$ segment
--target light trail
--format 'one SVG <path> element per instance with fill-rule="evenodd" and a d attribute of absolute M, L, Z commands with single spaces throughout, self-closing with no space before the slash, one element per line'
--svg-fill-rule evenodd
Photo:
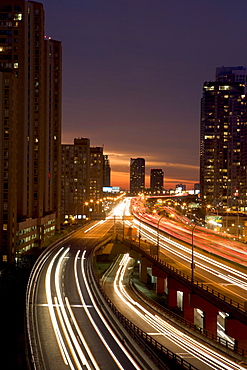
<path fill-rule="evenodd" d="M 51 261 L 47 269 L 45 280 L 45 288 L 48 306 L 50 316 L 54 332 L 58 345 L 61 355 L 65 364 L 66 365 L 70 365 L 70 369 L 75 369 L 72 363 L 72 362 L 65 345 L 57 320 L 52 299 L 51 288 L 51 274 L 52 268 L 58 255 L 62 252 L 61 251 L 60 249 L 54 256 Z"/>
<path fill-rule="evenodd" d="M 66 304 L 68 308 L 69 312 L 78 334 L 81 340 L 83 345 L 86 350 L 89 357 L 93 364 L 95 369 L 98 370 L 100 370 L 100 368 L 97 363 L 86 341 L 80 329 L 73 312 L 71 306 L 67 297 L 65 297 Z"/>
<path fill-rule="evenodd" d="M 82 369 L 80 362 L 81 361 L 83 365 L 85 365 L 88 369 L 92 369 L 91 368 L 83 353 L 76 336 L 73 330 L 65 308 L 60 288 L 60 274 L 61 266 L 62 262 L 69 250 L 68 247 L 59 258 L 55 272 L 55 285 L 59 306 L 58 306 L 61 311 L 61 315 L 59 315 L 62 325 L 63 331 L 65 336 L 73 358 L 79 370 L 83 370 Z"/>
<path fill-rule="evenodd" d="M 105 220 L 102 220 L 98 222 L 84 231 L 84 233 L 86 233 L 90 231 L 101 224 L 105 222 Z"/>
<path fill-rule="evenodd" d="M 167 338 L 191 355 L 216 370 L 245 370 L 242 366 L 237 364 L 193 339 L 179 330 L 175 328 L 157 315 L 152 314 L 129 296 L 126 290 L 123 282 L 130 259 L 129 254 L 123 256 L 114 279 L 114 289 L 119 298 L 126 304 L 127 304 L 129 308 L 154 329 L 157 330 L 157 333 Z"/>
<path fill-rule="evenodd" d="M 227 259 L 235 262 L 241 265 L 247 266 L 247 248 L 242 243 L 231 240 L 223 240 L 222 236 L 220 236 L 212 231 L 206 232 L 207 231 L 198 225 L 194 232 L 194 245 L 204 250 Z M 187 225 L 179 225 L 176 221 L 167 219 L 164 221 L 164 219 L 160 221 L 159 229 L 184 242 L 189 243 L 191 242 L 191 228 Z M 146 213 L 145 209 L 137 200 L 132 207 L 134 216 L 139 219 L 145 220 L 145 222 L 157 228 L 159 222 L 159 218 L 155 215 Z M 173 212 L 172 215 L 174 216 L 177 212 Z"/>
<path fill-rule="evenodd" d="M 84 261 L 85 259 L 85 255 L 86 251 L 84 251 L 82 255 L 81 262 L 81 269 L 83 277 L 83 280 L 86 286 L 86 288 L 92 302 L 94 308 L 105 326 L 115 341 L 122 350 L 126 356 L 131 362 L 136 369 L 141 370 L 141 369 L 135 361 L 112 330 L 105 319 L 97 306 L 91 291 L 85 271 Z M 80 286 L 79 281 L 76 264 L 80 251 L 78 251 L 74 262 L 74 269 L 75 277 L 78 293 L 80 297 L 83 307 L 91 323 L 101 340 L 107 350 L 120 370 L 125 370 L 121 364 L 109 346 L 97 325 L 90 312 L 85 302 Z"/>
<path fill-rule="evenodd" d="M 225 280 L 229 283 L 236 285 L 242 289 L 246 291 L 247 287 L 247 274 L 244 273 L 229 266 L 223 264 L 197 252 L 194 252 L 194 255 L 197 259 L 195 264 L 205 271 L 209 272 L 215 276 Z M 168 251 L 187 262 L 191 264 L 191 248 L 188 248 L 183 245 L 168 238 L 164 236 L 160 233 L 159 237 L 160 243 L 159 243 L 161 248 Z M 155 231 L 150 227 L 142 223 L 142 235 L 153 243 L 156 243 L 157 239 L 157 231 Z M 200 260 L 204 261 L 208 263 L 217 268 L 227 272 L 226 275 L 204 264 Z M 173 245 L 181 251 L 174 250 Z M 186 256 L 183 252 L 184 252 L 190 256 Z M 138 221 L 134 220 L 137 225 Z M 237 277 L 231 276 L 236 275 Z M 244 298 L 239 295 L 242 299 Z M 236 293 L 233 294 L 237 295 Z"/>
<path fill-rule="evenodd" d="M 67 297 L 65 297 L 66 306 L 70 314 L 70 318 L 68 315 L 64 304 L 60 287 L 61 265 L 70 248 L 66 249 L 62 248 L 55 254 L 50 263 L 46 272 L 45 285 L 46 294 L 50 316 L 51 318 L 53 328 L 64 363 L 69 366 L 71 370 L 83 370 L 85 366 L 88 370 L 92 369 L 90 365 L 86 359 L 72 327 L 70 320 L 71 318 L 84 347 L 86 350 L 96 370 L 100 369 L 97 364 L 79 328 L 71 308 Z M 56 295 L 54 299 L 55 304 L 53 304 L 51 290 L 51 275 L 52 269 L 57 259 L 58 259 L 55 271 L 55 285 Z M 69 350 L 68 352 L 65 342 L 65 340 L 68 346 Z M 57 316 L 56 316 L 54 308 L 56 308 Z M 75 363 L 76 367 L 74 366 L 73 362 Z M 59 322 L 57 319 L 58 315 Z M 73 358 L 72 362 L 71 356 Z"/>

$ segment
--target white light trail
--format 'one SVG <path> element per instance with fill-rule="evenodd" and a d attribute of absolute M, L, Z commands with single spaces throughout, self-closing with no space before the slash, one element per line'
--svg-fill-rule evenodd
<path fill-rule="evenodd" d="M 86 251 L 84 251 L 82 255 L 81 262 L 81 268 L 84 282 L 88 293 L 92 302 L 93 306 L 103 323 L 119 346 L 125 354 L 127 358 L 131 361 L 133 365 L 136 369 L 141 370 L 141 369 L 131 356 L 129 353 L 115 334 L 110 327 L 97 306 L 97 305 L 92 294 L 91 289 L 89 285 L 85 271 L 84 263 L 85 255 Z M 78 251 L 75 259 L 74 266 L 75 278 L 77 286 L 78 293 L 80 297 L 83 307 L 91 323 L 101 340 L 107 350 L 112 357 L 114 361 L 121 370 L 125 370 L 109 346 L 97 325 L 92 316 L 85 303 L 85 301 L 80 287 L 78 275 L 76 266 L 78 257 L 80 251 Z"/>
<path fill-rule="evenodd" d="M 56 317 L 53 304 L 51 292 L 51 274 L 52 268 L 57 257 L 60 253 L 60 249 L 54 256 L 51 261 L 47 269 L 45 280 L 45 287 L 48 306 L 49 312 L 51 319 L 52 324 L 56 339 L 57 339 L 58 346 L 64 362 L 66 366 L 67 365 L 69 364 L 71 369 L 75 369 L 74 368 L 67 350 L 62 337 Z"/>
<path fill-rule="evenodd" d="M 102 220 L 98 222 L 84 231 L 84 233 L 86 233 L 90 231 L 104 222 L 106 221 L 104 220 Z"/>
<path fill-rule="evenodd" d="M 206 271 L 209 272 L 215 276 L 225 280 L 230 283 L 238 286 L 244 290 L 247 290 L 247 274 L 233 268 L 225 265 L 197 252 L 194 252 L 194 256 L 196 257 L 196 265 Z M 166 237 L 160 233 L 159 238 L 160 243 L 159 244 L 161 248 L 170 252 L 189 263 L 191 263 L 191 248 L 187 248 L 187 247 Z M 155 231 L 150 227 L 142 223 L 142 236 L 149 240 L 153 243 L 157 243 L 157 231 Z M 221 273 L 217 270 L 215 270 L 214 267 L 223 270 L 228 273 L 226 275 Z M 203 263 L 201 260 L 215 266 L 211 268 Z M 173 249 L 173 245 L 181 251 L 181 252 Z M 138 223 L 136 220 L 133 222 Z M 236 275 L 237 277 L 231 276 Z M 187 254 L 185 256 L 184 252 Z M 243 298 L 242 296 L 239 297 Z"/>
<path fill-rule="evenodd" d="M 72 355 L 75 362 L 79 370 L 83 370 L 80 364 L 80 360 L 84 366 L 85 364 L 87 368 L 90 369 L 90 367 L 84 355 L 73 330 L 65 308 L 60 288 L 60 276 L 61 264 L 63 260 L 63 259 L 70 249 L 68 247 L 59 258 L 55 272 L 55 284 L 58 301 L 61 312 L 60 319 L 63 323 L 62 328 L 63 326 L 63 331 L 65 336 Z M 75 351 L 76 348 L 76 353 Z"/>
<path fill-rule="evenodd" d="M 75 370 L 83 370 L 82 364 L 84 366 L 89 370 L 91 369 L 91 367 L 86 359 L 71 325 L 69 316 L 68 315 L 64 304 L 60 287 L 61 267 L 62 262 L 70 248 L 66 249 L 62 248 L 55 254 L 50 263 L 46 272 L 45 285 L 46 294 L 48 306 L 53 328 L 61 354 L 65 365 L 69 365 L 70 369 Z M 67 297 L 65 297 L 65 302 L 72 319 L 80 338 L 92 361 L 94 364 L 94 361 L 82 335 L 79 330 Z M 54 298 L 55 305 L 53 304 L 51 290 L 51 274 L 53 266 L 58 258 L 58 260 L 55 271 L 55 284 L 56 296 Z M 96 363 L 95 370 L 100 370 Z M 57 316 L 56 317 L 54 306 L 56 308 Z M 60 322 L 58 324 L 57 315 Z M 67 349 L 66 344 L 68 345 L 69 351 Z M 76 367 L 74 366 L 73 361 L 75 363 Z M 70 354 L 74 360 L 71 359 Z"/>
<path fill-rule="evenodd" d="M 120 264 L 114 280 L 114 289 L 119 298 L 135 313 L 161 335 L 167 338 L 187 352 L 212 368 L 216 370 L 244 370 L 244 368 L 202 344 L 203 343 L 198 342 L 174 327 L 157 315 L 152 314 L 129 296 L 126 290 L 123 282 L 127 267 L 130 259 L 129 255 L 124 255 Z"/>

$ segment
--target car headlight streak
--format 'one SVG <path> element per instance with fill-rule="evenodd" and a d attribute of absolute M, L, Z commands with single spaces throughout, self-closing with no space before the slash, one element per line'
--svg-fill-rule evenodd
<path fill-rule="evenodd" d="M 114 283 L 114 289 L 119 298 L 140 318 L 150 325 L 152 329 L 156 330 L 156 334 L 165 336 L 167 338 L 187 352 L 209 366 L 216 370 L 244 370 L 244 368 L 207 347 L 175 328 L 157 315 L 151 313 L 140 304 L 132 299 L 125 289 L 124 280 L 127 267 L 131 258 L 126 253 L 122 258 L 115 276 Z"/>
<path fill-rule="evenodd" d="M 229 266 L 227 266 L 222 263 L 218 262 L 213 259 L 194 251 L 194 255 L 196 258 L 196 265 L 207 272 L 209 272 L 214 275 L 223 279 L 227 282 L 236 285 L 244 290 L 247 290 L 247 274 L 244 273 Z M 162 253 L 162 249 L 166 250 L 174 254 L 189 263 L 191 263 L 191 248 L 188 248 L 182 244 L 172 240 L 165 236 L 160 233 L 159 236 L 159 243 Z M 151 228 L 144 224 L 142 224 L 142 236 L 153 243 L 157 243 L 157 231 L 155 231 Z M 216 269 L 217 268 L 227 272 L 227 274 L 224 274 Z M 211 264 L 211 268 L 203 263 L 204 261 Z M 173 249 L 173 245 L 182 252 Z M 242 299 L 244 298 L 239 295 Z M 237 295 L 236 293 L 233 294 Z"/>

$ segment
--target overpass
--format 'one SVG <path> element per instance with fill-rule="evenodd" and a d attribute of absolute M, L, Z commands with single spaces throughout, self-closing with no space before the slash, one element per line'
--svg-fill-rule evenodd
<path fill-rule="evenodd" d="M 138 252 L 140 256 L 140 281 L 146 284 L 148 277 L 148 271 L 156 280 L 156 290 L 157 294 L 167 294 L 167 305 L 169 309 L 176 310 L 180 307 L 183 317 L 194 325 L 194 308 L 199 309 L 203 311 L 204 319 L 204 329 L 217 337 L 217 317 L 219 312 L 227 313 L 226 322 L 226 331 L 227 335 L 235 339 L 234 350 L 247 356 L 247 307 L 246 302 L 240 303 L 230 298 L 206 284 L 193 279 L 193 282 L 191 276 L 184 273 L 170 264 L 161 259 L 155 254 L 151 255 L 148 250 L 136 242 L 125 239 L 121 242 L 128 248 L 125 250 Z M 178 299 L 178 292 L 180 292 L 180 299 Z M 182 304 L 178 302 L 182 299 Z"/>

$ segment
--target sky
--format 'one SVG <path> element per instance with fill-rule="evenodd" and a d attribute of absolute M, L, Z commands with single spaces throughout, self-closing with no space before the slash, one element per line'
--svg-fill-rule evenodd
<path fill-rule="evenodd" d="M 215 67 L 247 65 L 247 0 L 56 0 L 44 0 L 46 36 L 62 41 L 63 53 L 63 104 L 62 143 L 73 143 L 74 138 L 85 137 L 90 139 L 91 146 L 104 146 L 104 154 L 108 154 L 111 165 L 111 185 L 129 189 L 129 168 L 130 158 L 143 157 L 146 161 L 146 187 L 149 187 L 150 168 L 162 168 L 164 172 L 166 189 L 174 188 L 177 183 L 187 184 L 187 189 L 193 188 L 193 184 L 199 182 L 200 103 L 203 82 L 215 80 Z"/>

